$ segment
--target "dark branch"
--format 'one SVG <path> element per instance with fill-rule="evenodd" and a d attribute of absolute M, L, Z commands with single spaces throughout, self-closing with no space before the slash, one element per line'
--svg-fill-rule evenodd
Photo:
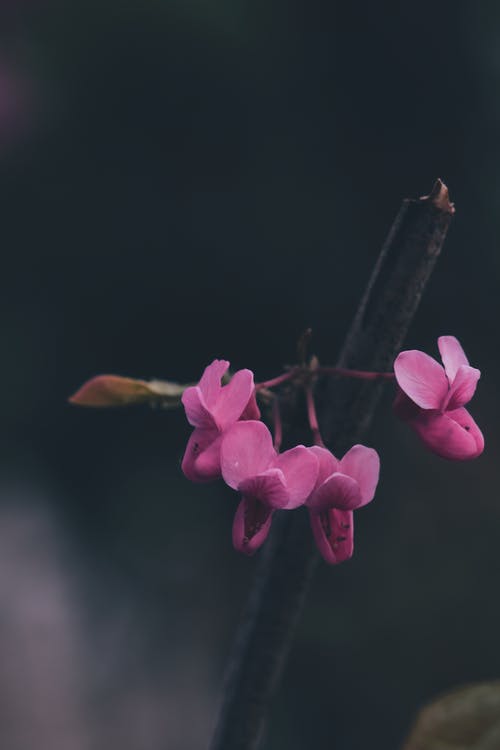
<path fill-rule="evenodd" d="M 381 251 L 339 357 L 338 366 L 379 371 L 392 370 L 393 362 L 402 345 L 423 293 L 441 251 L 455 207 L 450 203 L 446 186 L 438 179 L 430 195 L 416 200 L 410 199 L 404 200 Z M 341 452 L 360 439 L 367 431 L 384 384 L 361 383 L 352 381 L 330 380 L 326 388 L 326 397 L 320 411 L 323 434 L 328 443 L 334 441 L 336 450 Z"/>
<path fill-rule="evenodd" d="M 279 679 L 317 558 L 305 512 L 277 513 L 271 537 L 261 558 L 255 581 L 229 666 L 222 709 L 210 750 L 256 750 L 260 743 L 268 705 Z M 447 188 L 438 180 L 429 196 L 421 199 L 404 201 L 386 240 L 346 339 L 338 362 L 339 366 L 383 370 L 389 369 L 404 339 L 443 244 L 454 209 L 449 201 Z M 319 413 L 325 439 L 340 453 L 362 438 L 372 420 L 383 384 L 358 381 L 339 382 L 336 378 L 321 393 Z M 301 424 L 303 417 L 296 413 L 296 421 Z"/>

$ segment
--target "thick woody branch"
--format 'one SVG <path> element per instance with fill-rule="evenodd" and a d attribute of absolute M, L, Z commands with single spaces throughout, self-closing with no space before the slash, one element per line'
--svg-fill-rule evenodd
<path fill-rule="evenodd" d="M 404 200 L 381 251 L 347 336 L 338 361 L 338 366 L 379 371 L 392 370 L 393 362 L 402 345 L 443 245 L 455 207 L 450 203 L 447 187 L 438 179 L 430 195 L 416 200 L 410 199 Z M 320 414 L 325 439 L 329 442 L 334 441 L 336 450 L 343 451 L 365 434 L 372 419 L 383 385 L 382 381 L 376 384 L 334 379 L 329 381 Z"/>
<path fill-rule="evenodd" d="M 273 524 L 272 535 L 263 552 L 229 666 L 222 708 L 210 750 L 257 750 L 261 739 L 268 706 L 281 674 L 317 558 L 305 511 L 279 514 Z M 429 197 L 404 201 L 381 252 L 342 349 L 337 366 L 381 371 L 389 369 L 404 339 L 443 244 L 454 209 L 449 201 L 447 187 L 438 179 Z M 369 383 L 359 380 L 346 382 L 336 379 L 319 389 L 319 416 L 325 440 L 338 454 L 362 439 L 373 418 L 383 383 Z M 297 409 L 295 419 L 299 425 L 303 418 Z"/>

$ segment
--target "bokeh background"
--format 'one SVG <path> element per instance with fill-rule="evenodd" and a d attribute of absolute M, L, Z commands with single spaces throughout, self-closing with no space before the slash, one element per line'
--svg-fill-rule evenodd
<path fill-rule="evenodd" d="M 381 452 L 383 469 L 377 499 L 357 517 L 356 553 L 351 563 L 318 569 L 267 731 L 263 750 L 398 748 L 418 707 L 442 690 L 469 681 L 500 677 L 500 564 L 499 429 L 500 7 L 495 1 L 349 3 L 290 0 L 71 0 L 3 0 L 0 6 L 1 367 L 0 542 L 0 746 L 8 750 L 189 750 L 206 747 L 220 701 L 224 663 L 257 563 L 232 552 L 230 530 L 236 499 L 223 485 L 191 486 L 178 468 L 189 430 L 182 414 L 143 409 L 107 412 L 73 409 L 65 400 L 87 377 L 104 372 L 192 381 L 216 355 L 265 379 L 294 359 L 297 337 L 308 325 L 314 329 L 314 349 L 324 362 L 333 362 L 374 261 L 402 198 L 427 193 L 438 175 L 447 183 L 458 210 L 443 253 L 406 344 L 435 354 L 438 334 L 454 333 L 484 375 L 471 410 L 486 434 L 487 450 L 478 461 L 456 466 L 427 453 L 390 411 L 390 387 L 368 441 Z"/>

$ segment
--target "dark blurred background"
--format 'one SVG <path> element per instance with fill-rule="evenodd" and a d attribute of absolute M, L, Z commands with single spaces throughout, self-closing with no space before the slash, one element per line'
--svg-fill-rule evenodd
<path fill-rule="evenodd" d="M 443 254 L 406 343 L 435 355 L 437 335 L 455 334 L 484 375 L 471 409 L 487 438 L 485 455 L 468 465 L 450 464 L 426 453 L 413 434 L 391 416 L 389 391 L 367 442 L 382 453 L 382 476 L 376 500 L 358 515 L 355 558 L 337 569 L 320 565 L 266 733 L 265 750 L 398 748 L 418 707 L 440 691 L 468 681 L 500 677 L 498 580 L 500 568 L 498 337 L 500 262 L 500 5 L 492 1 L 349 3 L 284 0 L 78 0 L 57 4 L 44 0 L 3 0 L 0 5 L 0 190 L 2 250 L 0 524 L 0 746 L 6 750 L 189 750 L 206 747 L 219 703 L 225 660 L 257 563 L 232 551 L 230 532 L 236 497 L 222 485 L 192 486 L 178 468 L 189 430 L 182 413 L 143 409 L 103 412 L 71 408 L 65 400 L 87 377 L 105 372 L 191 381 L 217 355 L 254 370 L 258 379 L 274 376 L 295 357 L 296 339 L 308 325 L 314 329 L 314 349 L 324 363 L 333 362 L 386 232 L 403 198 L 428 193 L 438 175 L 447 183 L 458 210 Z"/>

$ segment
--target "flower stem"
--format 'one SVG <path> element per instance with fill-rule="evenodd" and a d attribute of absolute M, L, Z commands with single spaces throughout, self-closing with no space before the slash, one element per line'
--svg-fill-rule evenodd
<path fill-rule="evenodd" d="M 324 447 L 324 443 L 322 439 L 318 422 L 312 387 L 309 383 L 305 388 L 307 411 L 309 424 L 313 437 L 314 444 L 319 446 Z"/>
<path fill-rule="evenodd" d="M 273 405 L 272 407 L 273 411 L 274 431 L 274 447 L 277 453 L 280 451 L 282 440 L 282 424 L 280 411 L 279 398 L 276 396 L 273 401 Z"/>
<path fill-rule="evenodd" d="M 329 374 L 365 380 L 394 379 L 395 377 L 394 372 L 374 372 L 361 370 L 357 370 L 339 367 L 329 367 L 319 366 L 315 371 L 322 374 Z"/>
<path fill-rule="evenodd" d="M 272 379 L 255 384 L 256 390 L 267 388 L 272 388 L 281 384 L 293 378 L 299 368 L 294 368 L 289 371 L 283 374 Z"/>

